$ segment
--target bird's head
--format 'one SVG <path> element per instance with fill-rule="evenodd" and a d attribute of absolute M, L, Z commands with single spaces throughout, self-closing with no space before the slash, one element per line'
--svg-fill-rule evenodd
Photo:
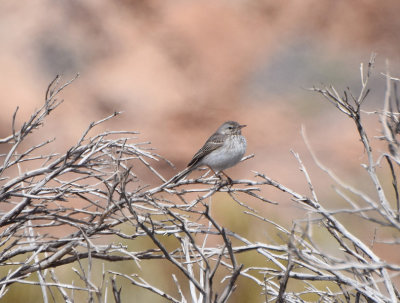
<path fill-rule="evenodd" d="M 218 134 L 227 135 L 241 135 L 241 129 L 247 125 L 241 125 L 238 123 L 234 121 L 227 121 L 220 126 L 217 131 Z"/>

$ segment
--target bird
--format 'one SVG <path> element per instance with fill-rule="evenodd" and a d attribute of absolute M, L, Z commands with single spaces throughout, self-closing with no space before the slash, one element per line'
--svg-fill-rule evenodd
<path fill-rule="evenodd" d="M 222 171 L 229 168 L 237 164 L 242 158 L 246 151 L 247 143 L 245 138 L 241 133 L 242 128 L 247 126 L 234 121 L 226 121 L 212 134 L 201 148 L 195 154 L 185 169 L 173 177 L 167 184 L 175 183 L 192 172 L 194 170 L 202 166 L 208 166 L 214 173 L 217 177 L 221 172 L 227 177 L 230 184 L 232 183 L 231 178 Z"/>

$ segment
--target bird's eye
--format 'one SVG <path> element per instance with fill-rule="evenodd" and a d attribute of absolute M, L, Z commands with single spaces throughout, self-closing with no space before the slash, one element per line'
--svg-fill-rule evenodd
<path fill-rule="evenodd" d="M 231 126 L 229 126 L 228 129 L 233 129 L 233 127 Z"/>

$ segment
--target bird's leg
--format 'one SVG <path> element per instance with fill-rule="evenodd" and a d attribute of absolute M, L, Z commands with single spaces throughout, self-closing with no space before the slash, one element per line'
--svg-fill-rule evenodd
<path fill-rule="evenodd" d="M 227 179 L 228 181 L 228 183 L 231 187 L 233 185 L 233 181 L 227 174 L 222 171 L 219 173 L 222 173 Z"/>
<path fill-rule="evenodd" d="M 208 167 L 213 173 L 213 174 L 221 180 L 222 180 L 219 174 L 220 173 L 215 171 L 210 167 L 208 165 Z"/>
<path fill-rule="evenodd" d="M 214 175 L 220 179 L 220 183 L 221 181 L 222 183 L 223 179 L 221 175 L 221 172 L 227 179 L 227 185 L 231 186 L 233 185 L 233 181 L 227 174 L 222 171 L 217 171 L 219 172 L 214 171 L 210 166 L 209 168 L 214 174 Z"/>
<path fill-rule="evenodd" d="M 208 168 L 212 171 L 214 175 L 220 179 L 219 183 L 220 182 L 224 181 L 223 180 L 221 176 L 219 171 L 217 171 L 217 172 L 212 169 L 212 168 L 208 166 Z M 217 180 L 216 184 L 218 182 Z"/>

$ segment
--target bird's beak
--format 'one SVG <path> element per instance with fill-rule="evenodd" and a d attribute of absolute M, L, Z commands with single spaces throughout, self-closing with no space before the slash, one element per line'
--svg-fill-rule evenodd
<path fill-rule="evenodd" d="M 246 127 L 248 125 L 239 125 L 240 129 Z"/>

